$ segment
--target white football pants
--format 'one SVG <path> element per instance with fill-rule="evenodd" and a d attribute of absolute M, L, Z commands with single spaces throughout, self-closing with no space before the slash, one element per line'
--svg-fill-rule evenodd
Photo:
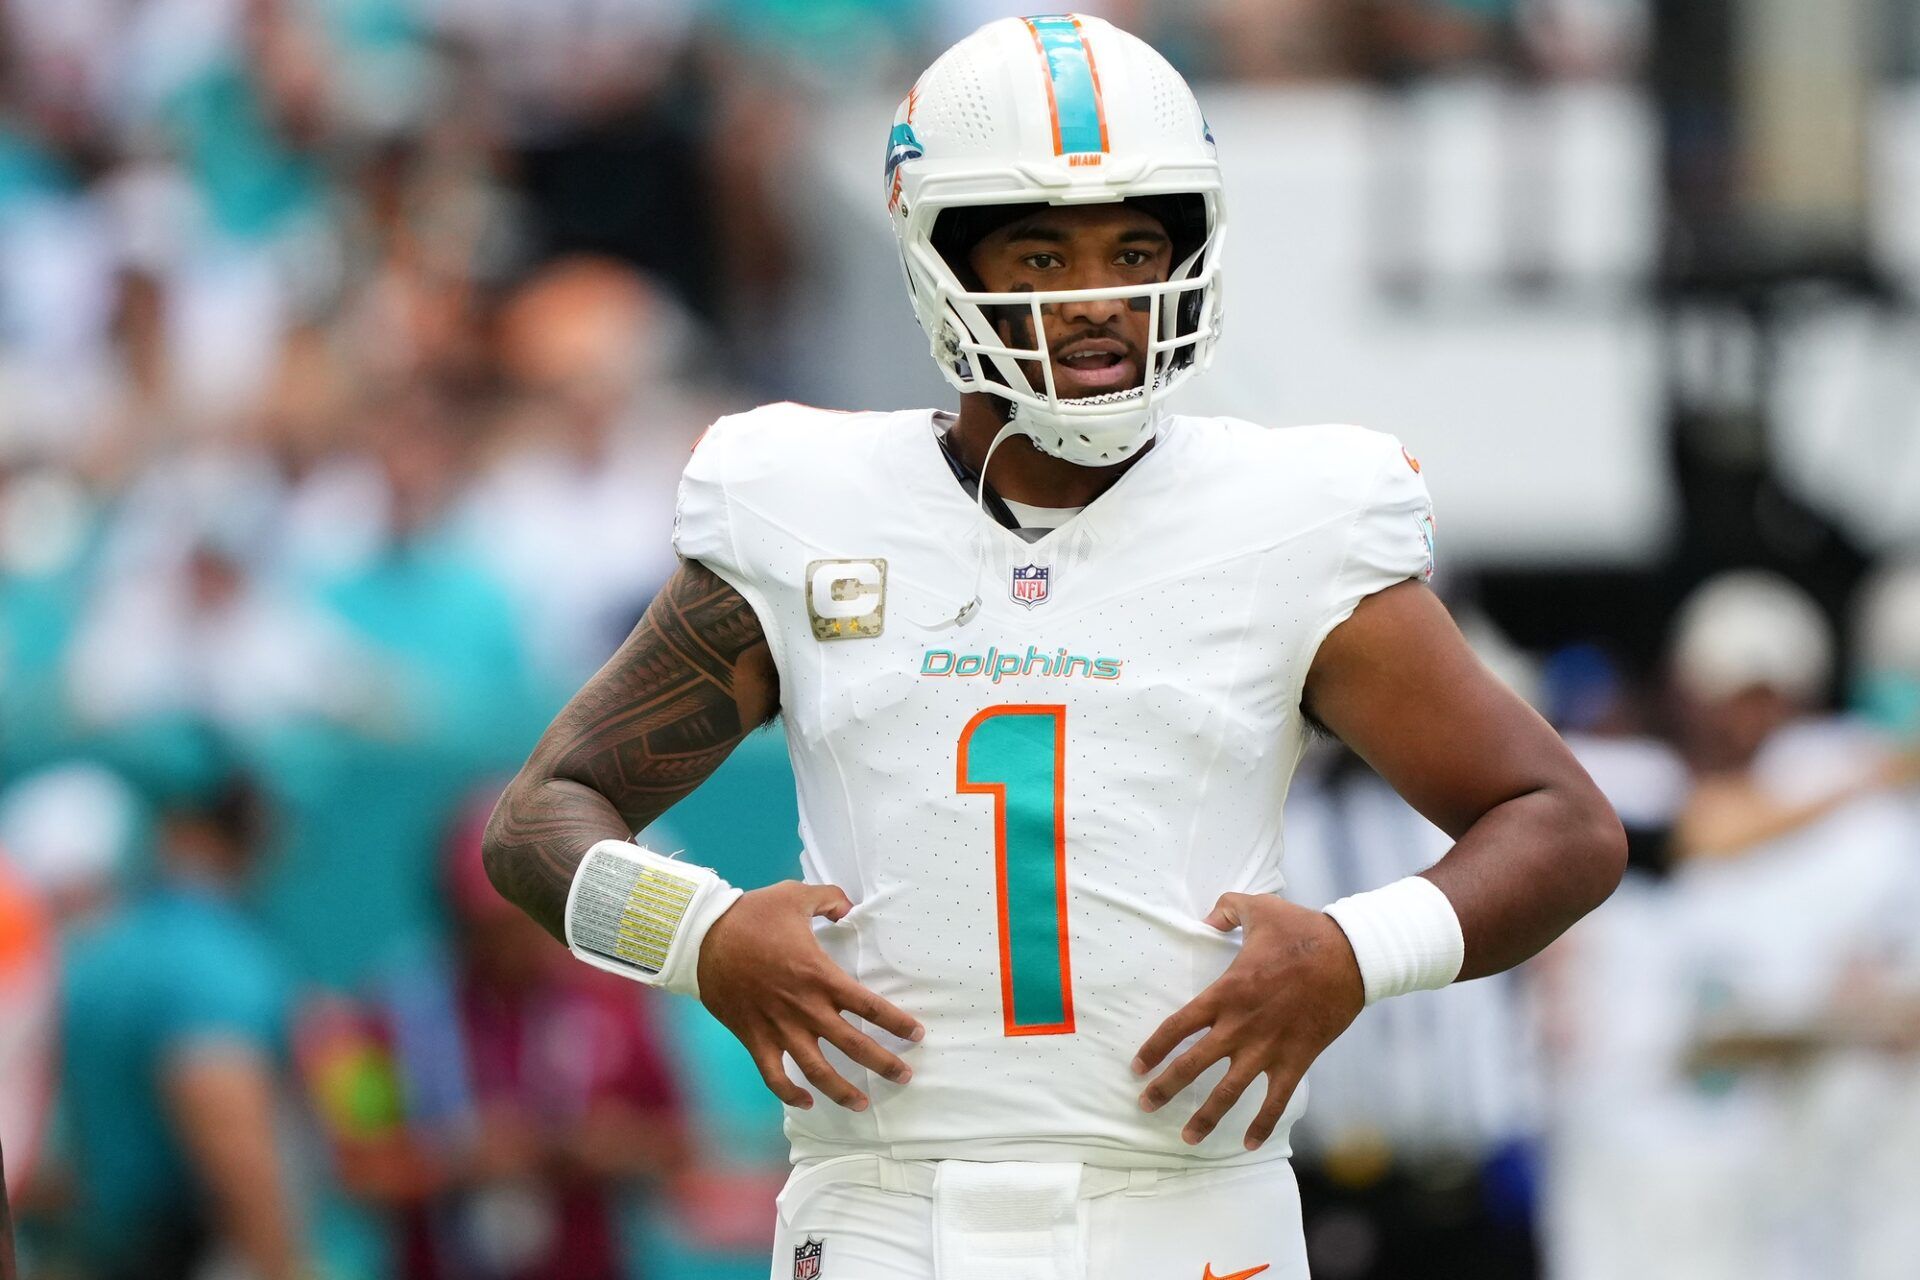
<path fill-rule="evenodd" d="M 1128 1171 L 1073 1164 L 906 1162 L 856 1154 L 797 1165 L 780 1196 L 771 1280 L 1221 1280 L 1306 1280 L 1308 1276 L 1297 1184 L 1285 1159 L 1219 1170 Z"/>

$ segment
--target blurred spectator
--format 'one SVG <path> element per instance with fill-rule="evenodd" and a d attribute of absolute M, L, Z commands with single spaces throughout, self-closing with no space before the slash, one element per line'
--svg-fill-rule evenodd
<path fill-rule="evenodd" d="M 63 960 L 63 1106 L 74 1185 L 72 1248 L 97 1280 L 185 1280 L 219 1255 L 236 1258 L 261 1280 L 291 1280 L 305 1274 L 293 1198 L 280 1168 L 279 1079 L 288 991 L 284 969 L 235 899 L 263 839 L 257 793 L 235 776 L 209 792 L 172 799 L 162 809 L 155 880 L 122 907 L 70 937 Z"/>
<path fill-rule="evenodd" d="M 258 901 L 266 922 L 303 976 L 348 991 L 403 950 L 440 934 L 444 924 L 435 866 L 442 835 L 473 780 L 512 765 L 548 711 L 531 685 L 525 651 L 508 598 L 448 520 L 447 507 L 468 475 L 469 445 L 460 417 L 469 402 L 424 386 L 384 405 L 378 422 L 373 466 L 347 461 L 351 473 L 336 475 L 364 504 L 340 508 L 360 518 L 347 526 L 319 519 L 311 528 L 336 543 L 308 553 L 310 602 L 351 648 L 354 678 L 323 683 L 318 692 L 334 700 L 326 714 L 278 717 L 259 726 L 245 738 L 278 811 L 284 812 L 283 836 L 263 874 Z M 306 497 L 330 480 L 315 476 Z"/>
<path fill-rule="evenodd" d="M 728 26 L 730 35 L 766 57 L 804 66 L 800 74 L 816 77 L 824 84 L 845 84 L 848 78 L 864 83 L 886 83 L 918 70 L 913 56 L 929 38 L 938 0 L 717 0 L 711 6 Z M 974 26 L 1015 11 L 1002 4 L 994 11 L 982 13 Z"/>
<path fill-rule="evenodd" d="M 1892 563 L 1870 575 L 1859 589 L 1855 613 L 1856 657 L 1851 704 L 1872 727 L 1906 744 L 1920 743 L 1920 560 Z"/>
<path fill-rule="evenodd" d="M 533 0 L 445 0 L 434 9 L 440 31 L 472 52 L 505 124 L 523 139 L 544 139 L 577 124 L 630 105 L 655 106 L 663 93 L 690 38 L 705 0 L 603 0 L 597 3 L 543 4 Z"/>
<path fill-rule="evenodd" d="M 1285 0 L 1278 4 L 1257 0 L 1210 0 L 1196 7 L 1204 39 L 1195 44 L 1191 31 L 1184 42 L 1176 36 L 1173 47 L 1214 75 L 1235 79 L 1269 81 L 1325 79 L 1351 73 L 1355 68 L 1355 39 L 1362 27 L 1354 6 L 1321 0 Z M 1183 27 L 1182 15 L 1166 15 L 1162 20 L 1171 28 Z"/>
<path fill-rule="evenodd" d="M 500 363 L 513 399 L 489 462 L 465 498 L 461 514 L 476 544 L 521 607 L 523 624 L 546 677 L 557 691 L 569 691 L 607 659 L 675 565 L 670 539 L 675 486 L 686 455 L 712 412 L 678 393 L 680 367 L 695 336 L 691 319 L 670 297 L 629 268 L 605 259 L 574 258 L 552 263 L 510 296 L 499 315 Z"/>
<path fill-rule="evenodd" d="M 1662 877 L 1668 872 L 1673 828 L 1691 790 L 1691 777 L 1679 754 L 1651 730 L 1645 698 L 1606 651 L 1596 644 L 1573 645 L 1552 656 L 1545 667 L 1546 713 L 1617 812 L 1628 836 L 1630 877 Z"/>
<path fill-rule="evenodd" d="M 544 256 L 582 252 L 622 258 L 669 282 L 687 305 L 716 320 L 724 297 L 714 184 L 717 174 L 745 154 L 749 133 L 731 141 L 714 98 L 724 91 L 707 73 L 691 45 L 698 5 L 687 0 L 629 0 L 556 6 L 531 0 L 455 0 L 442 8 L 443 30 L 477 55 L 479 77 L 499 110 L 503 139 L 533 214 L 537 253 Z"/>
<path fill-rule="evenodd" d="M 0 778 L 14 777 L 57 756 L 71 746 L 72 724 L 64 669 L 78 621 L 85 608 L 98 518 L 92 501 L 74 477 L 50 466 L 10 469 L 0 455 Z"/>
<path fill-rule="evenodd" d="M 1673 673 L 1684 726 L 1681 745 L 1696 773 L 1696 784 L 1675 828 L 1676 853 L 1681 859 L 1731 856 L 1802 830 L 1860 798 L 1920 780 L 1920 760 L 1890 753 L 1834 726 L 1823 730 L 1815 769 L 1792 778 L 1766 776 L 1761 767 L 1763 749 L 1792 726 L 1803 735 L 1816 731 L 1806 720 L 1823 701 L 1834 674 L 1835 656 L 1829 625 L 1812 600 L 1785 581 L 1756 572 L 1726 574 L 1700 588 L 1683 607 L 1677 621 Z"/>
<path fill-rule="evenodd" d="M 11 1155 L 6 1169 L 10 1183 L 0 1184 L 0 1193 L 17 1194 L 33 1174 L 47 1128 L 52 1087 L 56 973 L 53 930 L 47 913 L 27 882 L 0 856 L 0 1146 Z"/>
<path fill-rule="evenodd" d="M 117 774 L 96 764 L 78 762 L 50 767 L 18 779 L 0 793 L 0 852 L 46 909 L 56 929 L 64 933 L 110 906 L 120 885 L 135 872 L 130 854 L 142 834 L 143 812 L 137 796 Z"/>
<path fill-rule="evenodd" d="M 18 887 L 0 894 L 44 917 L 45 951 L 35 962 L 31 950 L 17 951 L 5 1001 L 11 1006 L 3 1023 L 9 1061 L 0 1073 L 5 1101 L 0 1133 L 12 1153 L 13 1203 L 23 1225 L 19 1249 L 30 1274 L 41 1275 L 47 1219 L 57 1219 L 71 1201 L 56 1094 L 59 1001 L 58 942 L 110 909 L 131 869 L 131 850 L 142 837 L 140 807 L 130 788 L 114 773 L 95 764 L 76 763 L 47 767 L 15 781 L 0 792 L 0 884 Z"/>
<path fill-rule="evenodd" d="M 837 274 L 878 223 L 823 243 L 808 222 L 802 137 L 845 106 L 897 99 L 920 56 L 1016 6 L 981 0 L 26 0 L 0 6 L 0 842 L 26 896 L 0 889 L 0 1054 L 36 1055 L 35 933 L 73 934 L 68 1132 L 36 1136 L 46 1103 L 30 1069 L 0 1071 L 0 1128 L 13 1181 L 75 1163 L 86 1250 L 132 1249 L 160 1213 L 172 1238 L 263 1220 L 261 1201 L 180 1172 L 236 1152 L 190 1142 L 198 1088 L 256 1090 L 271 1066 L 281 968 L 368 1002 L 320 1017 L 317 1088 L 356 1186 L 400 1211 L 418 1274 L 482 1275 L 531 1241 L 582 1240 L 588 1266 L 610 1266 L 608 1206 L 629 1172 L 667 1173 L 674 1190 L 631 1255 L 674 1280 L 765 1274 L 765 1237 L 786 1154 L 778 1110 L 739 1046 L 691 1001 L 663 1008 L 572 987 L 459 891 L 458 961 L 437 960 L 448 927 L 441 835 L 474 782 L 520 760 L 542 718 L 614 645 L 668 569 L 673 485 L 694 435 L 731 402 L 722 375 L 778 396 L 820 379 L 792 363 L 793 331 L 822 321 L 790 287 L 802 265 Z M 1832 661 L 1821 623 L 1752 582 L 1688 611 L 1670 729 L 1610 649 L 1570 648 L 1548 664 L 1542 701 L 1627 822 L 1637 874 L 1523 981 L 1480 982 L 1369 1013 L 1330 1054 L 1300 1141 L 1321 1273 L 1484 1242 L 1471 1273 L 1524 1265 L 1535 1039 L 1548 1065 L 1547 1239 L 1569 1279 L 1907 1275 L 1920 1251 L 1920 1082 L 1913 1077 L 1920 907 L 1906 883 L 1920 829 L 1901 749 L 1920 738 L 1920 571 L 1894 566 L 1862 592 L 1847 719 L 1821 714 Z M 1190 73 L 1242 83 L 1324 81 L 1287 106 L 1345 103 L 1364 115 L 1364 145 L 1331 147 L 1378 172 L 1375 262 L 1383 283 L 1455 285 L 1460 190 L 1497 187 L 1487 260 L 1506 284 L 1537 284 L 1566 266 L 1566 222 L 1617 217 L 1594 183 L 1633 189 L 1644 0 L 1103 0 L 1086 7 L 1150 37 Z M 1315 754 L 1289 813 L 1292 891 L 1312 901 L 1417 867 L 1439 838 L 1356 764 Z M 754 734 L 659 838 L 749 885 L 792 875 L 798 817 L 782 738 Z M 145 794 L 205 794 L 235 753 L 278 819 L 247 892 L 274 949 L 234 903 L 239 876 L 180 872 L 223 824 L 206 801 L 173 807 L 156 884 Z M 618 1044 L 672 1061 L 700 1147 L 679 1163 L 675 1088 L 634 1082 L 555 1043 Z M 611 1152 L 577 1140 L 579 1110 L 656 1090 L 661 1109 Z M 387 1280 L 372 1245 L 315 1228 L 331 1280 Z M 1620 108 L 1616 160 L 1562 146 L 1603 97 Z M 1450 175 L 1434 126 L 1468 113 L 1486 169 Z M 1604 90 L 1542 95 L 1542 82 L 1610 78 Z M 1424 322 L 1372 300 L 1366 310 L 1396 332 Z M 1333 172 L 1312 171 L 1298 197 L 1318 202 Z M 163 1275 L 160 1251 L 123 1270 Z M 1463 340 L 1488 317 L 1448 317 Z"/>
<path fill-rule="evenodd" d="M 17 1280 L 17 1269 L 12 1216 L 9 1198 L 5 1186 L 4 1161 L 0 1158 L 0 1280 Z"/>
<path fill-rule="evenodd" d="M 679 1179 L 671 1214 L 655 1213 L 636 1242 L 642 1269 L 689 1280 L 755 1280 L 766 1271 L 775 1218 L 775 1200 L 790 1171 L 790 1148 L 784 1133 L 782 1108 L 765 1088 L 755 1064 L 736 1038 L 694 1001 L 669 1000 L 660 1011 L 677 1071 L 684 1085 L 691 1126 L 700 1138 L 695 1167 Z M 651 847 L 682 851 L 687 859 L 720 868 L 735 885 L 758 887 L 791 878 L 797 873 L 800 844 L 796 790 L 784 735 L 770 727 L 746 736 L 715 774 L 675 807 L 670 820 L 654 824 L 639 836 Z"/>
<path fill-rule="evenodd" d="M 415 1280 L 617 1280 L 624 1274 L 617 1224 L 618 1195 L 637 1178 L 674 1176 L 689 1159 L 677 1087 L 665 1063 L 648 993 L 575 963 L 541 928 L 496 895 L 478 856 L 485 812 L 469 814 L 454 838 L 443 870 L 456 929 L 449 961 L 411 964 L 363 1009 L 336 1000 L 317 1009 L 302 1035 L 305 1071 L 336 1143 L 343 1179 L 356 1194 L 399 1207 L 403 1222 L 402 1276 Z"/>
<path fill-rule="evenodd" d="M 1556 959 L 1554 1251 L 1558 1272 L 1571 1277 L 1872 1276 L 1891 1274 L 1869 1260 L 1897 1255 L 1910 1215 L 1880 1209 L 1890 1144 L 1908 1140 L 1905 1126 L 1890 1125 L 1912 1083 L 1870 1056 L 1903 1043 L 1868 993 L 1884 991 L 1910 935 L 1920 882 L 1916 810 L 1897 790 L 1913 769 L 1859 729 L 1814 715 L 1832 672 L 1832 641 L 1825 620 L 1804 593 L 1769 575 L 1736 572 L 1708 582 L 1680 610 L 1672 657 L 1681 740 L 1696 780 L 1675 824 L 1676 875 L 1668 890 L 1630 882 L 1603 913 L 1570 934 Z"/>
<path fill-rule="evenodd" d="M 1519 974 L 1502 975 L 1372 1007 L 1320 1057 L 1310 1077 L 1311 1104 L 1294 1137 L 1309 1255 L 1315 1278 L 1331 1280 L 1453 1274 L 1520 1280 L 1540 1274 L 1533 1229 L 1533 1139 L 1540 1123 L 1538 1066 L 1525 1027 Z M 1452 841 L 1407 805 L 1366 765 L 1337 744 L 1318 743 L 1301 763 L 1286 808 L 1287 896 L 1312 907 L 1431 867 Z"/>
<path fill-rule="evenodd" d="M 271 528 L 280 486 L 260 460 L 243 454 L 205 452 L 155 463 L 128 493 L 118 514 L 89 608 L 72 643 L 69 701 L 83 728 L 98 735 L 139 734 L 158 725 L 215 725 L 228 734 L 259 733 L 265 727 L 299 716 L 334 717 L 357 723 L 378 714 L 368 655 L 358 649 L 344 627 L 270 570 Z"/>

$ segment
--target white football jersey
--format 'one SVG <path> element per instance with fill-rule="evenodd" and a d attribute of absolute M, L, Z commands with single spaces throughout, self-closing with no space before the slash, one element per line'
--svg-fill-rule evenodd
<path fill-rule="evenodd" d="M 1169 418 L 1147 455 L 1074 519 L 1032 544 L 985 516 L 951 473 L 935 435 L 951 418 L 928 411 L 842 414 L 782 403 L 718 421 L 697 447 L 682 480 L 674 545 L 736 587 L 758 613 L 779 672 L 781 713 L 797 778 L 804 878 L 842 886 L 855 905 L 843 923 L 817 925 L 825 950 L 856 979 L 925 1022 L 925 1043 L 904 1050 L 916 1074 L 905 1087 L 878 1080 L 828 1047 L 830 1060 L 874 1100 L 862 1114 L 824 1102 L 786 1116 L 797 1159 L 867 1151 L 902 1159 L 1035 1160 L 1157 1167 L 1281 1158 L 1303 1086 L 1274 1141 L 1252 1154 L 1241 1143 L 1265 1087 L 1257 1084 L 1204 1143 L 1189 1148 L 1178 1132 L 1226 1067 L 1222 1064 L 1158 1114 L 1142 1113 L 1129 1061 L 1153 1028 L 1222 973 L 1241 943 L 1201 923 L 1222 893 L 1281 889 L 1281 807 L 1306 737 L 1300 691 L 1319 643 L 1367 594 L 1431 572 L 1433 525 L 1419 466 L 1393 438 L 1346 425 L 1270 430 L 1232 419 Z"/>

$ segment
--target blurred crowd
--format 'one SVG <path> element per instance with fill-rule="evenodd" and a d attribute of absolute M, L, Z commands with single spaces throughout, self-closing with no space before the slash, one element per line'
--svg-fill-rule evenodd
<path fill-rule="evenodd" d="M 1920 1146 L 1920 626 L 1920 560 L 1877 569 L 1855 597 L 1850 653 L 1809 593 L 1768 571 L 1732 570 L 1704 581 L 1678 609 L 1658 671 L 1632 672 L 1603 641 L 1534 656 L 1515 650 L 1465 607 L 1466 630 L 1489 664 L 1556 725 L 1615 806 L 1629 835 L 1630 871 L 1614 898 L 1522 970 L 1373 1008 L 1323 1057 L 1296 1141 L 1316 1277 L 1463 1275 L 1573 1280 L 1843 1277 L 1877 1280 L 1908 1274 L 1920 1237 Z M 1326 745 L 1304 765 L 1288 807 L 1288 892 L 1313 906 L 1430 864 L 1449 843 L 1352 756 Z"/>
<path fill-rule="evenodd" d="M 670 569 L 671 494 L 687 448 L 715 415 L 782 394 L 784 298 L 797 245 L 780 199 L 808 113 L 840 94 L 903 86 L 934 49 L 1006 9 L 987 0 L 6 0 L 0 7 L 0 1138 L 31 1277 L 575 1280 L 760 1276 L 785 1152 L 774 1103 L 716 1025 L 576 965 L 491 893 L 477 864 L 478 820 L 547 717 L 617 643 Z M 1920 589 L 1892 571 L 1865 596 L 1846 690 L 1825 620 L 1778 581 L 1722 581 L 1677 618 L 1671 676 L 1623 670 L 1602 645 L 1531 659 L 1487 643 L 1512 678 L 1577 742 L 1634 833 L 1637 870 L 1617 902 L 1530 971 L 1376 1009 L 1330 1054 L 1299 1142 L 1317 1276 L 1397 1276 L 1442 1255 L 1481 1275 L 1659 1276 L 1876 1275 L 1916 1251 L 1885 1206 L 1920 1199 L 1899 1144 L 1913 1144 L 1915 766 L 1902 747 L 1920 728 Z M 1087 5 L 1158 41 L 1194 77 L 1263 82 L 1360 76 L 1387 85 L 1466 66 L 1517 76 L 1624 76 L 1636 66 L 1645 18 L 1638 0 L 1121 0 Z M 1330 751 L 1310 761 L 1292 807 L 1291 891 L 1315 905 L 1425 865 L 1444 846 L 1357 763 Z M 671 820 L 673 843 L 749 885 L 792 874 L 796 822 L 782 743 L 761 734 Z M 1846 1263 L 1794 1269 L 1845 1245 Z"/>

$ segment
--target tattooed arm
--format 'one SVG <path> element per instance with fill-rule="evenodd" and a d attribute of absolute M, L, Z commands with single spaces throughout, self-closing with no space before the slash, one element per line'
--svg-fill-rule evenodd
<path fill-rule="evenodd" d="M 684 561 L 619 650 L 558 715 L 498 804 L 485 834 L 485 864 L 498 890 L 564 941 L 563 909 L 575 869 L 587 850 L 601 839 L 628 839 L 707 779 L 750 730 L 771 720 L 778 708 L 778 675 L 758 620 L 740 593 L 698 562 Z"/>
<path fill-rule="evenodd" d="M 572 877 L 588 849 L 602 839 L 628 839 L 707 779 L 750 730 L 771 720 L 778 708 L 778 679 L 768 644 L 751 607 L 737 591 L 697 561 L 684 561 L 621 648 L 560 713 L 497 805 L 483 841 L 486 865 L 494 886 L 564 942 L 564 909 Z M 868 1099 L 829 1065 L 819 1046 L 826 1039 L 862 1066 L 900 1083 L 911 1075 L 905 1064 L 842 1017 L 849 1011 L 906 1039 L 921 1038 L 916 1021 L 855 982 L 833 964 L 811 934 L 810 917 L 842 918 L 852 905 L 840 888 L 789 882 L 746 893 L 711 927 L 699 951 L 698 972 L 702 1001 L 749 1049 L 768 1087 L 791 1106 L 809 1108 L 813 1097 L 785 1074 L 785 1054 L 822 1093 L 843 1106 L 863 1110 Z"/>

